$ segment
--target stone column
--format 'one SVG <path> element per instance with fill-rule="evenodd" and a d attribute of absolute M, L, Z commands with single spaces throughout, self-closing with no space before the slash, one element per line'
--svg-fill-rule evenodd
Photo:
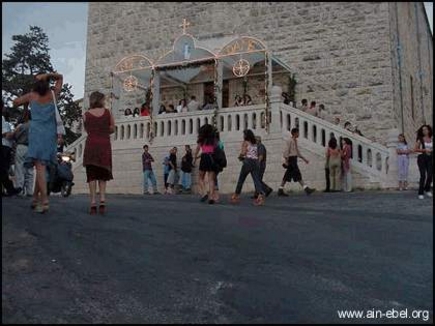
<path fill-rule="evenodd" d="M 158 71 L 154 71 L 153 86 L 152 93 L 153 91 L 152 108 L 154 117 L 155 116 L 157 116 L 159 111 L 160 103 L 160 72 Z"/>
<path fill-rule="evenodd" d="M 386 146 L 387 146 L 389 152 L 388 161 L 388 169 L 385 182 L 384 187 L 390 188 L 394 188 L 398 186 L 398 178 L 397 157 L 397 153 L 396 151 L 398 143 L 398 136 L 401 132 L 396 128 L 390 129 L 387 135 L 387 142 Z M 372 159 L 375 160 L 374 156 Z"/>
<path fill-rule="evenodd" d="M 277 86 L 273 86 L 270 90 L 270 108 L 272 120 L 270 126 L 270 133 L 282 133 L 281 129 L 280 120 L 280 111 L 281 97 L 282 91 L 281 87 Z"/>

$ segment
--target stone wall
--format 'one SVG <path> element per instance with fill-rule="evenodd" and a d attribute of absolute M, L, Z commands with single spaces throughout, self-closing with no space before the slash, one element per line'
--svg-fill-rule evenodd
<path fill-rule="evenodd" d="M 397 72 L 393 70 L 395 60 L 392 42 L 394 30 L 394 4 L 384 3 L 346 2 L 283 2 L 227 3 L 223 2 L 115 3 L 89 3 L 89 8 L 85 96 L 97 89 L 108 92 L 111 86 L 109 73 L 119 60 L 128 55 L 142 53 L 154 60 L 170 50 L 175 37 L 181 34 L 180 25 L 184 17 L 193 24 L 187 31 L 197 38 L 230 33 L 246 34 L 262 39 L 276 56 L 292 68 L 298 81 L 296 90 L 298 103 L 303 97 L 324 104 L 329 113 L 342 116 L 342 120 L 348 120 L 357 125 L 364 135 L 385 144 L 387 129 L 399 127 L 397 93 Z M 410 74 L 414 76 L 415 106 L 414 122 L 406 118 L 406 128 L 413 130 L 420 122 L 418 106 L 421 102 L 419 76 L 415 71 L 415 56 L 417 52 L 411 42 L 415 40 L 415 13 L 412 9 L 409 21 L 405 19 L 408 3 L 398 3 L 400 36 L 407 48 L 404 60 L 410 63 L 405 66 L 413 73 L 403 72 L 403 87 L 405 93 Z M 431 96 L 423 96 L 424 106 L 432 108 L 432 47 L 432 41 L 423 35 L 420 42 L 423 76 L 423 93 Z M 421 11 L 422 6 L 418 5 L 419 20 L 419 31 L 424 34 L 427 29 Z M 405 115 L 410 115 L 408 101 L 405 97 L 404 104 Z M 432 112 L 426 112 L 426 119 L 432 119 Z"/>
<path fill-rule="evenodd" d="M 415 132 L 422 124 L 427 123 L 432 124 L 433 114 L 433 39 L 427 22 L 425 16 L 425 11 L 423 3 L 416 3 L 409 2 L 405 3 L 390 3 L 389 7 L 390 15 L 390 31 L 392 63 L 393 70 L 394 98 L 395 115 L 398 122 L 398 129 L 406 134 L 407 139 L 413 143 L 415 139 Z M 402 109 L 403 111 L 403 124 L 402 121 Z"/>

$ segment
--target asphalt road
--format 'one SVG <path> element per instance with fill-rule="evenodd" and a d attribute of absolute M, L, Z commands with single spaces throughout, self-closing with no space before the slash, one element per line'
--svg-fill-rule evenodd
<path fill-rule="evenodd" d="M 350 323 L 433 322 L 433 201 L 428 199 L 419 202 L 415 191 L 397 192 L 316 193 L 311 196 L 295 194 L 288 198 L 280 198 L 273 194 L 264 207 L 254 207 L 246 195 L 240 205 L 221 204 L 213 206 L 201 203 L 194 195 L 156 196 L 109 195 L 107 216 L 91 216 L 87 214 L 88 198 L 82 195 L 74 195 L 68 198 L 55 197 L 51 199 L 50 212 L 43 215 L 31 212 L 28 198 L 2 198 L 2 323 Z M 423 311 L 417 319 L 389 319 L 384 316 L 377 319 L 339 319 L 337 310 L 360 310 L 366 313 L 374 309 L 385 313 L 390 310 Z"/>

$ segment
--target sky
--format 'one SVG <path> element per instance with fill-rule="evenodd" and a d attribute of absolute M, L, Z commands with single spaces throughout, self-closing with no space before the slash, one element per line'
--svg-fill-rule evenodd
<path fill-rule="evenodd" d="M 13 44 L 12 35 L 20 35 L 29 32 L 29 26 L 40 26 L 48 36 L 49 40 L 50 53 L 53 65 L 56 70 L 64 75 L 64 82 L 72 85 L 72 91 L 75 99 L 83 98 L 84 93 L 86 50 L 87 16 L 88 8 L 87 2 L 63 2 L 58 3 L 52 2 L 21 2 L 17 3 L 7 2 L 2 2 L 2 58 L 4 58 L 5 53 L 9 53 Z M 433 33 L 433 2 L 425 2 L 426 11 L 428 15 L 432 32 Z"/>

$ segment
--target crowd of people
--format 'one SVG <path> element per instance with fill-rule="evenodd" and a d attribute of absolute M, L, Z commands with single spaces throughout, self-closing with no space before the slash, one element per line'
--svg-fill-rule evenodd
<path fill-rule="evenodd" d="M 200 111 L 213 110 L 217 108 L 217 103 L 215 97 L 210 95 L 206 96 L 202 105 L 197 101 L 196 96 L 192 95 L 188 101 L 184 98 L 179 100 L 176 106 L 171 102 L 167 103 L 168 104 L 161 103 L 159 107 L 158 114 L 180 113 Z M 140 109 L 137 107 L 132 110 L 131 108 L 126 108 L 124 111 L 124 117 L 131 117 L 148 116 L 152 114 L 151 104 L 146 102 L 142 104 Z M 233 105 L 235 107 L 253 105 L 253 102 L 249 94 L 245 94 L 242 96 L 236 94 Z"/>
<path fill-rule="evenodd" d="M 63 80 L 62 75 L 55 73 L 37 75 L 31 92 L 15 99 L 14 106 L 29 104 L 32 111 L 26 111 L 19 125 L 13 131 L 5 118 L 6 114 L 2 107 L 2 149 L 1 178 L 2 186 L 7 195 L 16 195 L 25 189 L 25 193 L 32 197 L 31 208 L 40 213 L 48 212 L 49 208 L 49 201 L 47 193 L 46 167 L 56 162 L 57 145 L 62 143 L 62 136 L 56 127 L 56 98 L 59 96 Z M 187 144 L 179 166 L 177 156 L 177 148 L 173 147 L 163 161 L 164 171 L 163 180 L 166 195 L 180 192 L 192 193 L 192 170 L 199 168 L 199 192 L 202 202 L 213 204 L 219 201 L 219 175 L 224 172 L 227 162 L 224 146 L 217 129 L 206 123 L 198 131 L 197 146 L 194 152 Z M 106 210 L 106 183 L 113 179 L 110 137 L 115 128 L 114 118 L 105 105 L 105 95 L 99 92 L 92 92 L 89 99 L 89 110 L 83 115 L 84 127 L 87 133 L 83 158 L 90 195 L 90 214 L 104 214 Z M 252 197 L 256 206 L 264 205 L 266 199 L 274 190 L 263 181 L 266 169 L 267 151 L 259 136 L 255 135 L 251 129 L 243 130 L 238 159 L 241 163 L 238 181 L 231 198 L 231 203 L 238 203 L 246 177 L 250 174 L 254 182 L 255 192 Z M 409 153 L 418 153 L 417 162 L 420 174 L 418 198 L 432 197 L 431 188 L 433 176 L 433 142 L 432 128 L 428 125 L 424 125 L 418 129 L 416 142 L 413 148 L 408 145 L 403 134 L 399 136 L 399 144 L 397 148 L 399 189 L 406 189 L 408 184 Z M 331 137 L 326 150 L 325 159 L 326 192 L 340 191 L 351 192 L 352 188 L 351 168 L 352 146 L 349 138 L 336 139 Z M 283 156 L 284 175 L 277 196 L 289 196 L 284 191 L 285 183 L 293 181 L 299 183 L 308 196 L 315 191 L 304 182 L 298 164 L 299 158 L 309 165 L 308 160 L 301 154 L 298 142 L 299 128 L 292 128 L 290 138 L 286 141 Z M 155 162 L 148 145 L 144 145 L 142 157 L 143 169 L 143 194 L 158 193 L 157 180 L 152 167 Z M 193 95 L 189 103 L 181 99 L 176 109 L 177 113 L 201 109 Z M 308 100 L 302 100 L 302 110 L 319 117 L 324 108 L 321 104 L 319 112 L 314 101 L 308 107 Z M 16 186 L 9 177 L 12 149 L 15 145 Z M 150 103 L 145 102 L 140 109 L 135 108 L 132 113 L 146 116 L 151 114 Z M 34 166 L 36 171 L 34 189 L 32 189 Z M 49 80 L 55 80 L 55 86 L 51 90 Z M 99 188 L 99 201 L 97 205 L 97 183 Z M 344 128 L 350 128 L 348 123 Z"/>

